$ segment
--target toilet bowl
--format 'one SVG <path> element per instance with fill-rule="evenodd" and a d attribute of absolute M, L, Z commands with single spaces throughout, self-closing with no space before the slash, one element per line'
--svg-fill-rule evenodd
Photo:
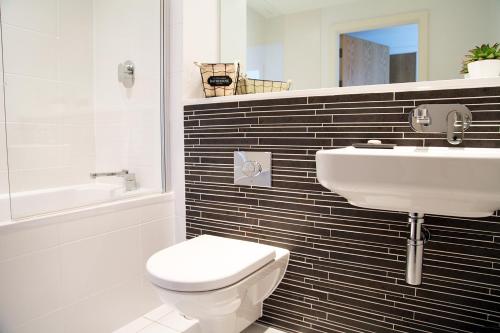
<path fill-rule="evenodd" d="M 203 235 L 159 251 L 151 256 L 147 263 L 147 271 L 150 279 L 163 302 L 173 307 L 188 319 L 198 320 L 198 333 L 238 333 L 262 316 L 263 301 L 275 290 L 285 274 L 290 255 L 288 250 L 276 247 L 245 241 L 207 235 Z"/>

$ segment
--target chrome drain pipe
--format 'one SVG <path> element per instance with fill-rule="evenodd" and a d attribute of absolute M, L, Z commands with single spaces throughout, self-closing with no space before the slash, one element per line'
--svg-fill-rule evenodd
<path fill-rule="evenodd" d="M 423 227 L 424 219 L 424 214 L 416 213 L 409 213 L 410 232 L 410 236 L 407 240 L 407 245 L 406 282 L 411 285 L 421 285 L 422 276 L 423 254 L 424 249 L 424 245 L 430 238 L 430 234 L 428 230 Z"/>

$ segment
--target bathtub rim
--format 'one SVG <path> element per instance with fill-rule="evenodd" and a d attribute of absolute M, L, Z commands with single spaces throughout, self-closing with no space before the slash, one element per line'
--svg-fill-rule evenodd
<path fill-rule="evenodd" d="M 0 222 L 0 233 L 10 231 L 47 225 L 67 222 L 90 217 L 116 212 L 124 209 L 137 208 L 158 203 L 174 201 L 175 197 L 173 190 L 166 192 L 144 195 L 92 205 L 75 208 L 23 218 Z M 175 214 L 172 211 L 172 216 Z"/>

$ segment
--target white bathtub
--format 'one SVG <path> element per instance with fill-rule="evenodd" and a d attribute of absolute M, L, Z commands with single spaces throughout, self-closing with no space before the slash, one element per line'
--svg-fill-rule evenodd
<path fill-rule="evenodd" d="M 88 206 L 112 201 L 121 200 L 142 195 L 155 193 L 155 191 L 148 189 L 141 189 L 125 192 L 123 186 L 113 184 L 95 183 L 66 187 L 62 187 L 40 190 L 21 192 L 15 192 L 11 194 L 11 199 L 10 206 L 12 210 L 12 219 L 17 219 L 30 217 L 41 214 L 61 212 L 65 210 Z M 2 195 L 0 198 L 0 209 L 2 221 L 11 219 L 9 212 L 9 195 Z"/>
<path fill-rule="evenodd" d="M 36 216 L 0 222 L 0 275 L 2 279 L 0 294 L 0 332 L 39 332 L 41 327 L 50 327 L 57 331 L 71 332 L 84 330 L 88 332 L 110 332 L 162 305 L 145 274 L 145 262 L 152 254 L 175 243 L 174 193 L 170 192 L 137 195 L 145 190 L 123 193 L 116 185 L 90 184 L 74 187 L 17 193 L 14 200 L 23 214 L 36 214 Z M 39 214 L 41 210 L 57 210 L 61 211 Z M 70 205 L 86 206 L 66 209 Z M 98 200 L 108 200 L 103 203 L 94 203 Z"/>

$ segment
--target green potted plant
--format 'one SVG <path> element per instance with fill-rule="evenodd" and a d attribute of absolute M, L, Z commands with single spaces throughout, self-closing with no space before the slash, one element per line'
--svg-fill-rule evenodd
<path fill-rule="evenodd" d="M 469 52 L 465 57 L 461 73 L 465 75 L 466 78 L 479 78 L 496 77 L 500 76 L 500 43 L 496 43 L 492 45 L 488 44 L 483 44 L 472 49 Z"/>

